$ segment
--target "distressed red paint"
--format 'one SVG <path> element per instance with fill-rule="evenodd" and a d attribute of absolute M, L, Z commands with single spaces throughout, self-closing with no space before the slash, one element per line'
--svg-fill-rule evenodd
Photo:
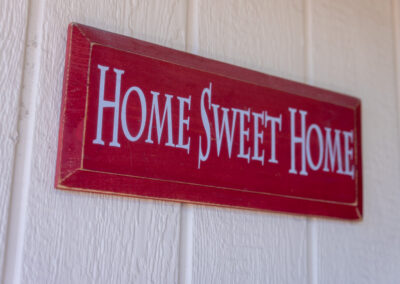
<path fill-rule="evenodd" d="M 56 177 L 56 187 L 62 189 L 99 192 L 122 195 L 225 206 L 351 219 L 362 219 L 361 125 L 360 120 L 360 103 L 358 99 L 223 63 L 77 24 L 70 24 L 68 36 Z"/>

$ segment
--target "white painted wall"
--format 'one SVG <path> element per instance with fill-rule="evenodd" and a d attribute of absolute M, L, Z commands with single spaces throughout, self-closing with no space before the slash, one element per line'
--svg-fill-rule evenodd
<path fill-rule="evenodd" d="M 41 0 L 0 0 L 0 278 L 3 283 L 302 283 L 400 283 L 400 140 L 399 136 L 400 50 L 400 0 L 302 0 L 263 1 L 259 0 L 165 0 L 161 1 L 111 0 L 77 0 L 63 1 Z M 54 190 L 53 185 L 67 26 L 70 21 L 79 22 L 279 76 L 350 94 L 362 99 L 364 187 L 364 220 L 358 223 L 206 207 Z"/>

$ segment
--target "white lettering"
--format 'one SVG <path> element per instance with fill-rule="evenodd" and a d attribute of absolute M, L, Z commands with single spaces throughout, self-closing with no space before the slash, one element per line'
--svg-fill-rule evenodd
<path fill-rule="evenodd" d="M 351 166 L 351 169 L 350 166 L 350 160 L 354 159 L 353 158 L 353 148 L 350 148 L 350 142 L 353 143 L 353 131 L 343 131 L 344 139 L 344 150 L 345 166 L 345 170 L 344 174 L 351 176 L 354 180 L 354 165 Z"/>
<path fill-rule="evenodd" d="M 160 116 L 158 100 L 159 93 L 151 90 L 152 96 L 153 94 L 152 107 L 149 125 L 148 136 L 145 142 L 150 143 L 154 143 L 151 137 L 152 133 L 153 117 L 155 115 L 158 144 L 160 144 L 161 137 L 163 130 L 164 125 L 166 116 L 167 116 L 168 137 L 168 141 L 165 144 L 166 146 L 175 147 L 174 143 L 173 145 L 172 124 L 171 103 L 172 95 L 165 94 L 166 100 L 162 119 L 160 122 Z"/>
<path fill-rule="evenodd" d="M 228 114 L 229 110 L 230 109 L 222 107 L 223 114 L 222 125 L 220 129 L 219 126 L 219 120 L 218 111 L 219 105 L 213 104 L 212 104 L 214 119 L 216 138 L 217 154 L 219 157 L 222 141 L 224 129 L 226 131 L 225 132 L 227 143 L 229 158 L 231 157 L 232 145 L 234 134 L 236 118 L 236 112 L 233 112 L 233 117 L 232 128 L 230 129 Z"/>
<path fill-rule="evenodd" d="M 301 116 L 301 136 L 299 137 L 295 136 L 295 115 L 297 111 L 297 109 L 291 108 L 289 108 L 291 119 L 291 167 L 288 173 L 297 174 L 296 165 L 296 160 L 295 149 L 296 143 L 300 143 L 302 151 L 301 152 L 301 163 L 302 167 L 301 168 L 300 175 L 304 175 L 307 176 L 308 174 L 306 170 L 306 144 L 305 146 L 306 140 L 305 142 L 306 136 L 306 118 L 307 112 L 302 110 L 299 111 Z"/>
<path fill-rule="evenodd" d="M 276 126 L 277 122 L 279 126 L 279 131 L 281 131 L 282 123 L 282 116 L 278 117 L 268 116 L 267 112 L 265 112 L 265 127 L 267 127 L 268 121 L 271 121 L 271 157 L 268 161 L 268 162 L 273 163 L 278 163 L 278 161 L 276 159 Z"/>
<path fill-rule="evenodd" d="M 332 147 L 331 128 L 325 127 L 326 136 L 325 147 L 325 159 L 323 171 L 328 172 L 329 172 L 328 163 L 328 159 L 330 159 L 330 163 L 331 171 L 334 172 L 335 168 L 336 156 L 337 158 L 337 173 L 342 174 L 344 173 L 342 167 L 342 158 L 340 141 L 340 137 L 341 131 L 339 130 L 335 130 L 335 133 L 334 144 Z"/>
<path fill-rule="evenodd" d="M 146 117 L 146 102 L 145 97 L 142 90 L 138 87 L 132 87 L 127 90 L 127 91 L 124 96 L 121 112 L 121 118 L 122 128 L 125 135 L 128 140 L 133 142 L 139 140 L 143 132 L 145 127 Z M 130 133 L 128 129 L 126 117 L 126 110 L 128 99 L 130 95 L 134 90 L 137 94 L 140 100 L 141 106 L 141 125 L 139 131 L 137 135 L 133 137 Z"/>
<path fill-rule="evenodd" d="M 119 147 L 121 146 L 118 142 L 118 133 L 119 111 L 120 92 L 121 82 L 121 77 L 124 71 L 115 68 L 113 69 L 116 74 L 115 101 L 108 101 L 104 99 L 105 79 L 107 70 L 109 70 L 109 67 L 100 65 L 98 65 L 98 69 L 100 69 L 100 81 L 99 96 L 98 113 L 97 126 L 96 139 L 92 140 L 93 144 L 97 144 L 104 145 L 104 141 L 102 140 L 103 112 L 106 107 L 114 108 L 113 136 L 112 142 L 109 143 L 110 146 Z"/>
<path fill-rule="evenodd" d="M 250 140 L 249 139 L 249 127 L 245 128 L 244 125 L 245 122 L 244 117 L 247 116 L 247 120 L 249 123 L 250 119 L 250 108 L 246 111 L 241 109 L 232 108 L 233 112 L 237 112 L 241 115 L 239 116 L 240 120 L 240 126 L 239 130 L 240 138 L 240 144 L 239 153 L 236 157 L 241 158 L 247 159 L 248 163 L 250 162 L 250 147 L 246 148 L 249 150 L 245 153 L 244 150 L 244 143 L 245 145 L 244 139 L 246 136 L 246 141 Z"/>
<path fill-rule="evenodd" d="M 323 138 L 321 130 L 319 126 L 315 124 L 311 124 L 307 131 L 307 135 L 306 142 L 307 146 L 306 148 L 306 152 L 308 164 L 312 170 L 316 171 L 317 170 L 321 167 L 323 160 Z M 313 129 L 316 133 L 318 138 L 319 153 L 318 160 L 317 164 L 315 164 L 312 158 L 311 150 L 310 148 L 311 144 L 310 142 L 311 136 Z"/>
<path fill-rule="evenodd" d="M 190 110 L 191 99 L 190 95 L 189 98 L 178 97 L 179 103 L 179 125 L 178 144 L 175 146 L 178 148 L 186 149 L 188 154 L 189 154 L 190 146 L 190 137 L 188 138 L 188 142 L 185 144 L 183 144 L 184 137 L 183 132 L 183 126 L 186 125 L 186 130 L 189 130 L 189 126 L 190 116 L 185 119 L 184 118 L 184 107 L 185 103 L 188 104 L 188 110 Z"/>
<path fill-rule="evenodd" d="M 264 122 L 264 114 L 263 112 L 259 113 L 253 112 L 252 115 L 253 115 L 254 131 L 254 147 L 252 159 L 253 160 L 260 161 L 264 166 L 264 156 L 265 150 L 262 150 L 262 154 L 260 156 L 259 151 L 259 143 L 263 144 L 263 136 L 264 132 L 263 131 L 259 131 L 259 121 L 260 119 L 263 126 Z"/>
<path fill-rule="evenodd" d="M 201 97 L 201 117 L 204 128 L 206 133 L 207 139 L 207 149 L 205 154 L 203 154 L 202 148 L 202 144 L 201 135 L 199 138 L 199 153 L 198 168 L 200 168 L 201 161 L 202 162 L 203 162 L 207 160 L 210 152 L 210 147 L 211 139 L 210 126 L 205 106 L 205 95 L 209 96 L 208 97 L 208 109 L 211 109 L 211 101 L 212 85 L 210 82 L 209 88 L 204 88 Z"/>

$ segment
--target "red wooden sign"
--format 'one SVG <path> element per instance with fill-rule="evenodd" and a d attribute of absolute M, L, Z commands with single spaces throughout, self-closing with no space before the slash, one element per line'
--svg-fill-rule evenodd
<path fill-rule="evenodd" d="M 362 215 L 362 181 L 360 103 L 358 99 L 208 59 L 78 24 L 69 25 L 61 114 L 56 179 L 56 187 L 60 189 L 97 192 L 223 206 L 268 210 L 349 219 L 360 219 Z"/>

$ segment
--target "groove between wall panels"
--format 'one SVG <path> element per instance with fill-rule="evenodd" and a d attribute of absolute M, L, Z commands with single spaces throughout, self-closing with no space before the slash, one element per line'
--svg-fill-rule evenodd
<path fill-rule="evenodd" d="M 199 5 L 198 0 L 188 0 L 187 3 L 186 26 L 186 30 L 185 41 L 186 51 L 191 53 L 198 54 L 199 48 L 199 14 L 198 16 L 199 10 Z"/>
<path fill-rule="evenodd" d="M 303 13 L 304 20 L 304 55 L 305 59 L 304 70 L 304 78 L 305 82 L 309 84 L 313 84 L 314 78 L 313 79 L 314 74 L 312 50 L 312 0 L 303 0 L 304 14 Z"/>
<path fill-rule="evenodd" d="M 32 162 L 32 150 L 34 134 L 34 127 L 36 108 L 36 98 L 38 93 L 37 84 L 39 77 L 39 63 L 41 54 L 42 26 L 43 18 L 44 0 L 31 0 L 28 4 L 27 22 L 24 59 L 23 64 L 23 75 L 19 107 L 18 140 L 15 154 L 11 195 L 6 242 L 5 260 L 2 283 L 7 284 L 20 283 L 22 264 L 24 236 L 27 204 Z"/>
<path fill-rule="evenodd" d="M 314 72 L 312 44 L 313 44 L 312 35 L 312 0 L 304 0 L 303 3 L 304 11 L 303 15 L 304 19 L 304 56 L 305 60 L 304 69 L 304 79 L 306 83 L 310 84 L 314 84 Z M 317 222 L 315 218 L 307 218 L 307 264 L 309 283 L 312 284 L 318 284 L 318 239 Z"/>
<path fill-rule="evenodd" d="M 181 284 L 190 284 L 192 281 L 193 249 L 193 222 L 194 214 L 192 205 L 185 204 L 181 204 L 180 240 L 179 255 L 179 278 L 178 282 Z M 199 45 L 199 24 L 198 13 L 199 15 L 198 6 L 198 0 L 187 0 L 186 25 L 185 41 L 186 51 L 196 54 L 198 53 Z"/>
<path fill-rule="evenodd" d="M 315 218 L 308 218 L 307 221 L 307 248 L 308 270 L 309 280 L 308 282 L 312 284 L 317 284 L 318 282 L 318 247 L 317 230 L 317 226 Z"/>
<path fill-rule="evenodd" d="M 179 260 L 179 279 L 178 283 L 183 284 L 189 284 L 192 282 L 193 244 L 193 206 L 188 204 L 181 204 L 181 209 L 180 234 Z"/>
<path fill-rule="evenodd" d="M 396 103 L 398 119 L 397 122 L 397 130 L 399 136 L 400 134 L 400 82 L 399 78 L 400 72 L 400 26 L 399 28 L 400 22 L 400 0 L 392 0 L 392 15 L 393 35 L 394 53 L 395 63 L 394 70 L 396 86 Z"/>

